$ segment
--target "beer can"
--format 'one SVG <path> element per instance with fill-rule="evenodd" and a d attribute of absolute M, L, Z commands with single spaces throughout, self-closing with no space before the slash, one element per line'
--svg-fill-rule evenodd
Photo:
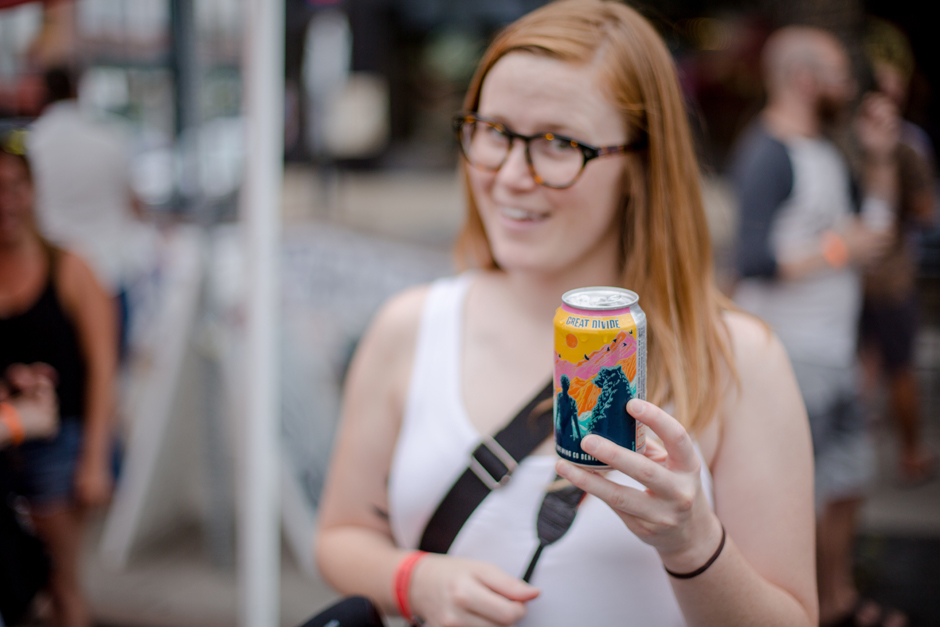
<path fill-rule="evenodd" d="M 586 287 L 565 292 L 554 318 L 554 420 L 556 451 L 560 457 L 579 465 L 592 468 L 604 468 L 608 466 L 581 450 L 581 438 L 592 433 L 604 437 L 623 447 L 639 452 L 645 451 L 645 425 L 636 421 L 626 411 L 625 406 L 631 398 L 646 399 L 646 353 L 647 333 L 646 316 L 639 306 L 637 294 L 629 290 L 613 287 Z"/>

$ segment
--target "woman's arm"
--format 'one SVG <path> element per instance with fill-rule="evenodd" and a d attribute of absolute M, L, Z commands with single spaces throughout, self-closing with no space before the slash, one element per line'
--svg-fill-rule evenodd
<path fill-rule="evenodd" d="M 342 416 L 320 505 L 320 526 L 316 549 L 319 568 L 328 582 L 339 591 L 346 594 L 362 594 L 374 600 L 387 612 L 396 611 L 391 585 L 394 570 L 406 552 L 394 546 L 388 517 L 387 480 L 402 415 L 424 292 L 415 290 L 399 296 L 384 307 L 360 342 L 348 372 L 345 385 Z"/>
<path fill-rule="evenodd" d="M 750 625 L 811 626 L 818 623 L 815 578 L 813 489 L 813 463 L 808 423 L 802 401 L 784 349 L 758 322 L 737 314 L 728 317 L 741 381 L 740 393 L 728 398 L 718 448 L 712 469 L 715 491 L 715 513 L 708 506 L 699 481 L 700 464 L 689 437 L 678 421 L 651 404 L 631 400 L 630 410 L 664 440 L 665 456 L 659 461 L 655 445 L 645 457 L 597 438 L 595 456 L 647 486 L 645 493 L 622 486 L 564 463 L 558 469 L 575 483 L 606 501 L 639 537 L 659 550 L 665 568 L 678 573 L 692 572 L 708 561 L 720 543 L 722 524 L 727 532 L 726 546 L 708 570 L 692 579 L 669 578 L 677 599 L 689 625 Z"/>
<path fill-rule="evenodd" d="M 731 551 L 717 561 L 712 583 L 674 580 L 673 587 L 687 615 L 699 617 L 692 624 L 737 624 L 817 625 L 818 611 L 815 571 L 815 532 L 812 446 L 805 408 L 784 347 L 759 322 L 739 314 L 729 315 L 729 326 L 740 378 L 740 393 L 728 400 L 719 448 L 712 466 L 717 514 L 727 530 Z"/>
<path fill-rule="evenodd" d="M 109 466 L 113 413 L 115 409 L 114 390 L 118 351 L 115 303 L 102 287 L 87 264 L 79 257 L 70 253 L 63 253 L 58 270 L 58 290 L 64 306 L 75 326 L 79 347 L 84 358 L 86 375 L 82 447 L 75 478 L 78 499 L 85 505 L 101 505 L 109 498 L 112 486 L 112 480 Z"/>
<path fill-rule="evenodd" d="M 320 505 L 320 529 L 316 547 L 318 565 L 325 579 L 341 593 L 367 595 L 387 613 L 398 613 L 392 582 L 398 564 L 409 552 L 394 545 L 388 515 L 387 481 L 409 384 L 415 344 L 426 288 L 418 288 L 400 295 L 384 307 L 361 342 L 347 376 L 342 417 L 329 472 Z M 409 599 L 413 611 L 432 625 L 512 625 L 525 614 L 524 602 L 534 597 L 538 591 L 489 564 L 430 554 L 417 564 L 412 574 Z"/>

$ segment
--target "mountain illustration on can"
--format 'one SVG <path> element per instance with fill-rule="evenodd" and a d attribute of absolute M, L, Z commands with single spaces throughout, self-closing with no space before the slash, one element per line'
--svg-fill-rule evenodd
<path fill-rule="evenodd" d="M 556 451 L 560 457 L 579 465 L 592 468 L 607 468 L 606 464 L 581 450 L 580 441 L 588 434 L 597 434 L 631 450 L 642 452 L 645 448 L 645 425 L 636 421 L 625 411 L 626 403 L 633 398 L 646 399 L 646 317 L 638 303 L 639 297 L 633 291 L 612 287 L 586 287 L 564 293 L 554 319 L 554 424 Z"/>

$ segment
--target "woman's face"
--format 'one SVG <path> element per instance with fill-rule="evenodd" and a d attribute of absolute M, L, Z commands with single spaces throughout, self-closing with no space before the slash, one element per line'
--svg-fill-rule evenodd
<path fill-rule="evenodd" d="M 0 242 L 8 242 L 15 241 L 31 228 L 33 197 L 33 187 L 26 170 L 20 161 L 16 158 L 0 153 Z"/>
<path fill-rule="evenodd" d="M 535 182 L 526 162 L 523 141 L 516 139 L 507 159 L 497 172 L 487 172 L 468 166 L 470 186 L 496 261 L 506 271 L 520 270 L 553 273 L 572 270 L 583 264 L 608 272 L 617 271 L 620 252 L 619 210 L 622 197 L 624 170 L 624 156 L 608 156 L 589 161 L 575 184 L 565 189 L 550 189 Z M 595 69 L 525 52 L 513 52 L 500 59 L 489 72 L 482 86 L 478 110 L 478 116 L 498 121 L 513 131 L 525 135 L 552 132 L 598 147 L 626 144 L 631 140 L 623 119 L 597 85 Z"/>

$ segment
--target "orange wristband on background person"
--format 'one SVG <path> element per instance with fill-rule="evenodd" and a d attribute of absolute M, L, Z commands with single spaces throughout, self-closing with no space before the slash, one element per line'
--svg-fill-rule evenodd
<path fill-rule="evenodd" d="M 412 572 L 415 566 L 424 557 L 429 553 L 422 551 L 413 551 L 403 558 L 396 569 L 393 583 L 395 596 L 398 608 L 401 616 L 411 623 L 415 623 L 416 620 L 411 611 L 409 599 L 410 584 Z"/>
<path fill-rule="evenodd" d="M 849 261 L 849 251 L 844 239 L 834 231 L 828 230 L 822 233 L 822 255 L 827 264 L 834 268 L 839 269 L 845 267 Z"/>
<path fill-rule="evenodd" d="M 0 423 L 6 425 L 11 435 L 11 440 L 14 445 L 20 445 L 25 439 L 25 434 L 18 410 L 11 404 L 7 402 L 0 402 Z"/>

